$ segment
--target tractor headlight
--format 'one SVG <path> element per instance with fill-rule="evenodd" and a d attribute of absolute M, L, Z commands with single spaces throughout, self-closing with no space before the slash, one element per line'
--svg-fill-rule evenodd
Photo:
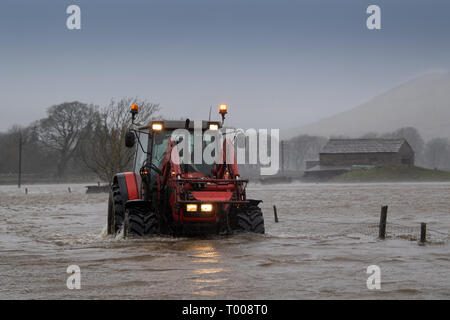
<path fill-rule="evenodd" d="M 196 212 L 198 207 L 197 208 L 197 204 L 187 204 L 186 207 L 186 211 L 189 212 Z"/>
<path fill-rule="evenodd" d="M 211 204 L 202 204 L 201 207 L 201 211 L 204 212 L 211 212 L 213 209 L 213 205 Z"/>
<path fill-rule="evenodd" d="M 210 123 L 209 126 L 209 130 L 215 131 L 219 130 L 219 124 L 217 123 Z"/>
<path fill-rule="evenodd" d="M 155 131 L 161 131 L 163 128 L 163 124 L 161 123 L 153 123 L 152 126 L 152 130 Z"/>

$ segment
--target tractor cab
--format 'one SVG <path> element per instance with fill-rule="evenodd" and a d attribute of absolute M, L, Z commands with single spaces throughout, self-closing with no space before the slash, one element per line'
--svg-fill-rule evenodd
<path fill-rule="evenodd" d="M 194 129 L 194 123 L 190 121 L 179 121 L 168 120 L 164 121 L 154 121 L 144 127 L 140 127 L 137 133 L 137 140 L 141 144 L 137 146 L 134 164 L 134 170 L 137 174 L 149 162 L 155 167 L 160 168 L 163 164 L 170 143 L 182 144 L 185 149 L 179 150 L 178 155 L 181 173 L 181 177 L 201 178 L 210 177 L 214 168 L 214 164 L 206 162 L 203 157 L 198 157 L 201 161 L 195 161 L 195 151 L 200 151 L 202 156 L 206 148 L 212 144 L 216 143 L 222 126 L 219 122 L 205 121 L 201 121 L 201 137 L 198 137 L 202 142 L 201 150 L 195 150 L 194 145 L 195 134 Z M 186 130 L 189 134 L 177 133 L 177 130 Z M 155 170 L 150 170 L 153 176 L 158 175 Z M 185 158 L 183 152 L 189 153 Z M 217 155 L 212 153 L 213 157 Z"/>

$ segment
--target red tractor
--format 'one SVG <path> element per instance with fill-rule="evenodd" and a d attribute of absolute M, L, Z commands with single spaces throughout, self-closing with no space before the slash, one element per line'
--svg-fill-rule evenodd
<path fill-rule="evenodd" d="M 125 236 L 147 236 L 160 234 L 179 235 L 227 234 L 239 230 L 263 234 L 265 232 L 263 215 L 259 206 L 260 200 L 247 199 L 246 188 L 248 181 L 240 178 L 240 176 L 233 145 L 230 139 L 225 139 L 221 151 L 216 158 L 223 160 L 209 164 L 204 161 L 195 164 L 190 161 L 181 161 L 178 157 L 181 151 L 177 149 L 179 141 L 174 131 L 178 129 L 184 129 L 190 134 L 183 137 L 191 147 L 194 142 L 194 134 L 198 134 L 199 126 L 195 127 L 197 133 L 194 132 L 194 124 L 188 120 L 184 121 L 154 121 L 145 126 L 139 127 L 135 126 L 126 134 L 125 143 L 127 147 L 135 147 L 134 171 L 115 174 L 112 184 L 108 207 L 108 234 L 118 234 L 122 229 Z M 219 107 L 223 122 L 201 121 L 202 151 L 215 139 L 208 137 L 208 132 L 216 130 L 220 133 L 227 109 L 226 104 Z M 131 110 L 133 121 L 138 111 L 138 105 L 132 105 Z"/>

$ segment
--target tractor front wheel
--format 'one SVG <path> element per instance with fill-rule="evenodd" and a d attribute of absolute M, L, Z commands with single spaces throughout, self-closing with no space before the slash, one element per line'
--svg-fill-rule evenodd
<path fill-rule="evenodd" d="M 124 207 L 122 202 L 122 198 L 121 194 L 120 189 L 117 183 L 114 183 L 111 187 L 108 204 L 107 234 L 114 235 L 119 231 L 122 226 L 124 217 Z"/>
<path fill-rule="evenodd" d="M 157 216 L 154 212 L 145 210 L 148 208 L 144 207 L 135 206 L 131 208 L 127 208 L 125 213 L 124 228 L 124 237 L 141 237 L 154 235 L 159 233 L 159 226 Z"/>
<path fill-rule="evenodd" d="M 236 217 L 237 229 L 239 230 L 256 233 L 263 234 L 265 233 L 264 222 L 263 215 L 261 209 L 257 206 L 249 206 L 241 209 L 237 212 Z"/>

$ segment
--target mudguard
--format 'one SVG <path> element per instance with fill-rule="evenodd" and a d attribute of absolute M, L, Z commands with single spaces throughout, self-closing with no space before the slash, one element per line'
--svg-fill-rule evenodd
<path fill-rule="evenodd" d="M 120 189 L 120 193 L 122 198 L 122 203 L 126 203 L 128 200 L 132 200 L 141 199 L 141 179 L 140 175 L 139 175 L 134 172 L 126 172 L 120 173 L 115 175 L 113 179 L 113 183 L 117 183 Z"/>
<path fill-rule="evenodd" d="M 150 202 L 149 201 L 145 201 L 142 199 L 136 199 L 134 200 L 130 200 L 125 203 L 125 208 L 128 209 L 132 209 L 136 207 L 142 207 L 149 206 Z"/>
<path fill-rule="evenodd" d="M 247 199 L 248 202 L 249 200 L 249 206 L 257 206 L 264 201 L 260 200 L 252 199 Z"/>

